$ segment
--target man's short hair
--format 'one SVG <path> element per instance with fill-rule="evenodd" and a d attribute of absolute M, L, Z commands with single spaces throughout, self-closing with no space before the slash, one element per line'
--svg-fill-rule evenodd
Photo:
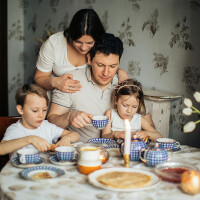
<path fill-rule="evenodd" d="M 120 59 L 123 52 L 123 44 L 121 40 L 117 37 L 116 37 L 112 34 L 108 33 L 104 33 L 100 38 L 100 39 L 96 41 L 93 47 L 90 51 L 90 56 L 91 60 L 95 57 L 96 53 L 102 53 L 106 55 L 113 54 L 119 55 L 119 59 Z"/>
<path fill-rule="evenodd" d="M 41 97 L 45 98 L 45 99 L 47 103 L 48 106 L 49 102 L 49 99 L 47 95 L 47 92 L 42 88 L 38 85 L 36 84 L 25 84 L 25 85 L 20 87 L 17 91 L 16 95 L 15 96 L 16 103 L 17 105 L 21 105 L 23 107 L 25 103 L 26 98 L 28 94 L 36 94 Z"/>

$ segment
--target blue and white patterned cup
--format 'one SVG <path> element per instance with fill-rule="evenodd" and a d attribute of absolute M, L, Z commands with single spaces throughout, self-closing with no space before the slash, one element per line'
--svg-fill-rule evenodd
<path fill-rule="evenodd" d="M 69 146 L 59 146 L 61 147 L 56 147 L 55 150 L 57 159 L 60 161 L 73 161 L 71 160 L 75 159 L 76 155 L 77 154 L 75 150 L 77 150 L 73 147 Z"/>
<path fill-rule="evenodd" d="M 159 138 L 155 141 L 158 143 L 159 143 L 159 144 L 162 148 L 167 149 L 169 148 L 173 150 L 174 149 L 180 147 L 180 143 L 173 139 L 169 138 Z"/>
<path fill-rule="evenodd" d="M 95 128 L 99 129 L 103 129 L 108 123 L 109 122 L 109 118 L 106 116 L 94 116 L 92 120 L 92 124 Z"/>
<path fill-rule="evenodd" d="M 17 156 L 20 162 L 24 164 L 31 164 L 36 163 L 39 159 L 39 151 L 35 149 L 21 149 L 17 151 Z"/>

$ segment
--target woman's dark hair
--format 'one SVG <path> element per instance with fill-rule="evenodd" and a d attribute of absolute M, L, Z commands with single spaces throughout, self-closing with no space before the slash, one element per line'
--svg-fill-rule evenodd
<path fill-rule="evenodd" d="M 116 37 L 112 34 L 108 33 L 104 33 L 95 43 L 94 45 L 89 52 L 90 56 L 90 59 L 93 60 L 94 56 L 95 58 L 96 53 L 102 53 L 106 55 L 114 54 L 119 55 L 119 61 L 121 57 L 123 52 L 123 44 L 121 40 L 117 37 Z"/>
<path fill-rule="evenodd" d="M 64 35 L 70 43 L 78 39 L 84 35 L 88 35 L 92 37 L 95 41 L 105 32 L 104 28 L 101 22 L 99 17 L 95 11 L 91 9 L 82 9 L 75 13 L 75 14 L 73 17 L 69 26 L 64 32 Z"/>
<path fill-rule="evenodd" d="M 115 88 L 113 95 L 113 102 L 119 101 L 118 100 L 121 95 L 134 95 L 136 99 L 140 100 L 139 101 L 139 105 L 137 113 L 142 114 L 140 115 L 144 115 L 146 114 L 146 110 L 144 102 L 144 95 L 142 90 L 142 86 L 140 82 L 134 79 L 128 79 L 123 81 Z M 116 105 L 113 106 L 116 108 Z"/>

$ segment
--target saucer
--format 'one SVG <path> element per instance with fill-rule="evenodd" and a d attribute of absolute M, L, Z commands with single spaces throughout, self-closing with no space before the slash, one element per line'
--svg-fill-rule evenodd
<path fill-rule="evenodd" d="M 22 168 L 27 168 L 38 165 L 44 162 L 46 160 L 44 158 L 40 157 L 39 158 L 35 163 L 29 164 L 25 164 L 20 162 L 18 158 L 19 157 L 16 157 L 12 159 L 11 162 L 15 167 Z"/>
<path fill-rule="evenodd" d="M 60 165 L 61 166 L 74 165 L 76 162 L 76 160 L 70 161 L 59 161 L 56 156 L 57 155 L 52 155 L 49 157 L 49 161 L 53 164 Z"/>
<path fill-rule="evenodd" d="M 39 181 L 43 180 L 47 180 L 46 178 L 38 179 L 34 179 L 33 176 L 38 173 L 42 173 L 46 172 L 52 177 L 49 179 L 48 177 L 48 180 L 59 177 L 65 174 L 64 170 L 54 167 L 50 166 L 34 166 L 36 167 L 32 167 L 22 170 L 20 173 L 20 174 L 24 179 L 31 180 L 35 180 L 35 181 L 39 180 Z"/>

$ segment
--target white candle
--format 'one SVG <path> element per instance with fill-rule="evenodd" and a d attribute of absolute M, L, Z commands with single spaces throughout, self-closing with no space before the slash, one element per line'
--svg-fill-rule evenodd
<path fill-rule="evenodd" d="M 129 119 L 125 119 L 125 142 L 124 153 L 125 155 L 129 155 L 130 153 L 131 138 L 131 126 L 129 121 L 127 120 Z"/>

